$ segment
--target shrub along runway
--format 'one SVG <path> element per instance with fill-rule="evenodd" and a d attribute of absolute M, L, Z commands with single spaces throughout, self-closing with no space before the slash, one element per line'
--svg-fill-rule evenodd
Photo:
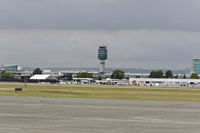
<path fill-rule="evenodd" d="M 10 97 L 0 96 L 0 132 L 5 133 L 65 133 L 63 132 L 72 133 L 131 133 L 135 132 L 140 133 L 189 133 L 187 132 L 195 133 L 199 133 L 200 129 L 200 103 L 182 102 L 137 101 L 129 100 L 96 100 L 92 99 L 58 98 L 25 97 Z"/>

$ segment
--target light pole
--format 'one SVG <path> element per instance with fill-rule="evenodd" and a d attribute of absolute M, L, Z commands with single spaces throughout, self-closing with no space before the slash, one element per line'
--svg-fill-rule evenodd
<path fill-rule="evenodd" d="M 24 81 L 24 86 L 26 89 L 27 85 L 26 83 L 27 77 L 25 74 Z"/>

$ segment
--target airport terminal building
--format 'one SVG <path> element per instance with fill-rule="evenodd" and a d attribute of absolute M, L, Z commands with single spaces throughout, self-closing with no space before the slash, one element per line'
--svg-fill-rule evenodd
<path fill-rule="evenodd" d="M 192 72 L 199 74 L 200 74 L 200 58 L 196 58 L 192 60 Z"/>
<path fill-rule="evenodd" d="M 0 71 L 4 71 L 3 70 L 10 72 L 17 72 L 22 70 L 22 67 L 20 67 L 17 65 L 1 65 L 0 67 Z"/>

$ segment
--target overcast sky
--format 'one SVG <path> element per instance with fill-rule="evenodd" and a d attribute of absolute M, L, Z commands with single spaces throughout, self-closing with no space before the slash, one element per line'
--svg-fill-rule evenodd
<path fill-rule="evenodd" d="M 17 64 L 22 66 L 45 67 L 99 67 L 99 62 L 97 59 L 97 50 L 99 45 L 103 44 L 107 45 L 109 54 L 106 64 L 109 67 L 144 68 L 159 69 L 157 68 L 175 69 L 179 69 L 191 67 L 192 58 L 200 58 L 200 7 L 200 0 L 0 0 L 0 60 L 1 64 Z"/>

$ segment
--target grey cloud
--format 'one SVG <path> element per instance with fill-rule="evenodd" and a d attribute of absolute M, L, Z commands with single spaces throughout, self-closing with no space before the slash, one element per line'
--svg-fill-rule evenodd
<path fill-rule="evenodd" d="M 0 28 L 3 29 L 66 29 L 70 30 L 77 29 L 77 30 L 84 29 L 112 30 L 135 29 L 169 29 L 173 30 L 194 31 L 200 31 L 199 23 L 200 23 L 200 0 L 0 0 Z"/>
<path fill-rule="evenodd" d="M 123 67 L 136 68 L 140 67 L 147 68 L 168 68 L 173 69 L 186 68 L 191 66 L 191 58 L 198 57 L 200 46 L 200 32 L 189 32 L 170 30 L 120 30 L 116 31 L 90 30 L 0 30 L 0 42 L 1 50 L 0 48 L 1 57 L 0 55 L 1 64 L 18 64 L 24 66 L 41 66 L 45 67 L 50 66 L 75 67 L 98 67 L 99 63 L 97 59 L 97 52 L 98 46 L 104 43 L 108 46 L 109 56 L 106 65 L 110 67 Z"/>

